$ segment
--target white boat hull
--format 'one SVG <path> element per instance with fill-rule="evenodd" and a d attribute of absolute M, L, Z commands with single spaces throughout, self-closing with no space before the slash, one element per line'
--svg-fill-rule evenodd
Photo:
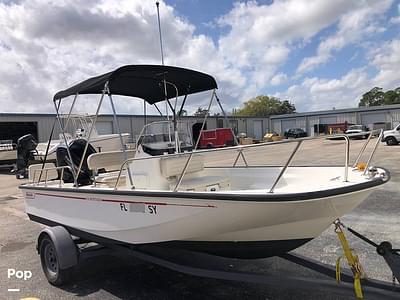
<path fill-rule="evenodd" d="M 26 211 L 32 219 L 43 223 L 60 224 L 74 230 L 109 240 L 133 244 L 159 243 L 173 241 L 189 244 L 234 242 L 238 243 L 294 241 L 293 249 L 319 235 L 332 224 L 334 220 L 350 211 L 364 200 L 373 189 L 365 189 L 358 191 L 334 196 L 304 200 L 289 199 L 285 201 L 237 201 L 187 198 L 183 195 L 179 198 L 149 196 L 104 194 L 87 191 L 80 193 L 51 190 L 32 190 L 23 188 L 26 201 Z M 272 255 L 264 250 L 263 256 Z M 291 250 L 285 248 L 285 252 Z"/>

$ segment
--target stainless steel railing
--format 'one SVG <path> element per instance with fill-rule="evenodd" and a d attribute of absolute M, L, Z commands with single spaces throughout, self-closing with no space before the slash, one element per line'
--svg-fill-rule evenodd
<path fill-rule="evenodd" d="M 304 138 L 300 139 L 280 141 L 264 143 L 247 145 L 243 145 L 232 147 L 213 149 L 196 150 L 189 153 L 177 153 L 168 155 L 169 157 L 184 156 L 182 155 L 188 156 L 188 158 L 173 190 L 173 191 L 177 191 L 189 165 L 192 157 L 195 154 L 200 154 L 217 151 L 231 151 L 236 149 L 238 153 L 232 167 L 235 167 L 241 155 L 246 167 L 248 166 L 243 150 L 256 147 L 290 143 L 298 143 L 286 162 L 278 176 L 272 186 L 269 190 L 270 193 L 272 193 L 289 166 L 298 150 L 301 144 L 305 141 L 310 140 L 325 139 L 326 135 L 322 137 Z M 344 181 L 348 181 L 349 158 L 350 146 L 350 141 L 348 136 L 343 134 L 334 136 L 345 139 L 345 151 L 344 174 Z M 164 157 L 163 154 L 159 156 L 154 156 L 135 158 L 131 158 L 123 162 L 120 168 L 116 183 L 115 184 L 114 189 L 117 190 L 120 179 L 122 172 L 128 163 L 140 160 L 153 159 Z"/>
<path fill-rule="evenodd" d="M 59 167 L 53 167 L 38 169 L 34 170 L 34 173 L 32 183 L 35 185 L 40 185 L 41 179 L 43 172 L 45 173 L 45 178 L 44 183 L 45 181 L 45 187 L 47 187 L 48 177 L 48 172 L 52 170 L 61 170 L 61 174 L 59 174 L 59 187 L 61 187 L 63 182 L 63 178 L 64 172 L 65 169 L 69 169 L 72 173 L 72 170 L 70 166 L 63 166 Z M 39 173 L 40 171 L 40 174 L 37 182 L 35 183 L 36 174 Z"/>
<path fill-rule="evenodd" d="M 383 130 L 382 128 L 375 144 L 372 152 L 371 152 L 366 164 L 363 174 L 365 175 L 368 171 L 370 163 L 374 155 L 379 144 L 383 136 Z M 372 135 L 372 132 L 371 133 Z"/>
<path fill-rule="evenodd" d="M 264 143 L 247 145 L 241 145 L 233 147 L 197 150 L 191 152 L 170 154 L 167 157 L 174 157 L 187 156 L 188 158 L 173 190 L 174 191 L 178 191 L 179 187 L 194 154 L 200 154 L 213 152 L 234 151 L 238 152 L 232 167 L 236 167 L 239 158 L 242 157 L 246 167 L 249 167 L 243 150 L 273 145 L 291 143 L 297 143 L 278 175 L 274 182 L 269 190 L 270 193 L 273 193 L 280 180 L 289 167 L 303 142 L 310 140 L 324 139 L 327 137 L 325 136 L 314 138 L 304 138 L 293 140 L 288 140 Z M 336 138 L 341 138 L 345 140 L 345 150 L 344 173 L 343 179 L 346 183 L 348 180 L 348 176 L 350 155 L 350 140 L 348 135 L 343 134 L 334 136 Z M 117 190 L 123 171 L 127 168 L 127 164 L 136 161 L 166 157 L 163 155 L 157 155 L 159 156 L 139 157 L 129 158 L 122 163 L 120 167 L 114 189 Z M 62 179 L 65 169 L 71 170 L 71 167 L 67 166 L 61 167 L 53 167 L 34 170 L 33 184 L 35 181 L 37 172 L 45 173 L 45 186 L 47 186 L 48 176 L 48 172 L 51 170 L 61 170 L 61 175 L 59 181 L 59 185 L 62 186 Z M 380 134 L 369 157 L 363 174 L 366 174 L 371 161 L 375 153 L 383 134 L 383 130 L 381 130 Z M 364 153 L 372 137 L 373 132 L 370 132 L 370 134 L 360 150 L 354 163 L 352 166 L 355 167 Z M 130 187 L 134 190 L 134 181 Z M 41 181 L 37 180 L 36 184 L 40 184 Z"/>
<path fill-rule="evenodd" d="M 289 165 L 292 161 L 300 146 L 302 142 L 302 140 L 300 140 L 295 147 L 295 148 L 289 157 L 287 161 L 282 169 L 279 174 L 277 178 L 273 184 L 269 191 L 269 193 L 273 193 L 274 190 L 276 186 L 287 169 Z"/>

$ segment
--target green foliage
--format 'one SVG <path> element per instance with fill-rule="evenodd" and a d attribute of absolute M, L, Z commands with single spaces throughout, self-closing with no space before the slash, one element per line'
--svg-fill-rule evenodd
<path fill-rule="evenodd" d="M 207 113 L 209 116 L 209 113 L 206 108 L 198 107 L 199 108 L 195 111 L 193 115 L 199 117 L 204 117 Z"/>
<path fill-rule="evenodd" d="M 376 106 L 385 105 L 396 104 L 400 104 L 400 87 L 399 87 L 394 90 L 389 90 L 385 92 L 384 92 L 382 88 L 378 87 L 375 87 L 368 92 L 362 95 L 362 97 L 359 102 L 359 107 L 367 106 Z"/>
<path fill-rule="evenodd" d="M 235 111 L 233 115 L 240 116 L 247 116 L 264 117 L 269 115 L 273 115 L 294 113 L 296 110 L 295 106 L 287 100 L 282 101 L 279 98 L 266 96 L 264 95 L 260 95 L 245 102 L 244 107 Z"/>

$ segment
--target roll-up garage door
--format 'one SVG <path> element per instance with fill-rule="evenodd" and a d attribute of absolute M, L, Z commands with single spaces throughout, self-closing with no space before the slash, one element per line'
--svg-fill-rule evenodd
<path fill-rule="evenodd" d="M 361 115 L 361 119 L 362 125 L 366 125 L 368 127 L 372 129 L 374 123 L 379 123 L 386 122 L 386 118 L 385 113 L 369 113 L 367 114 L 363 114 Z"/>
<path fill-rule="evenodd" d="M 337 122 L 337 117 L 335 116 L 326 116 L 324 117 L 319 117 L 319 124 L 336 124 Z"/>
<path fill-rule="evenodd" d="M 285 119 L 287 120 L 282 120 L 282 133 L 283 133 L 289 129 L 292 128 L 296 128 L 296 119 Z"/>
<path fill-rule="evenodd" d="M 111 121 L 98 121 L 100 122 L 96 122 L 96 127 L 98 134 L 109 134 L 113 133 L 113 125 Z"/>
<path fill-rule="evenodd" d="M 254 125 L 254 138 L 260 140 L 262 139 L 263 135 L 263 121 L 261 120 L 254 120 L 253 127 Z"/>

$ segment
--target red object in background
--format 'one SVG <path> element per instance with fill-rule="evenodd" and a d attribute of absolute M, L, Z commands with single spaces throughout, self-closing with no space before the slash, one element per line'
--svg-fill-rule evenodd
<path fill-rule="evenodd" d="M 200 139 L 198 148 L 216 148 L 230 146 L 234 145 L 234 140 L 233 133 L 231 128 L 216 128 L 218 129 L 207 130 L 203 130 L 200 135 Z"/>

